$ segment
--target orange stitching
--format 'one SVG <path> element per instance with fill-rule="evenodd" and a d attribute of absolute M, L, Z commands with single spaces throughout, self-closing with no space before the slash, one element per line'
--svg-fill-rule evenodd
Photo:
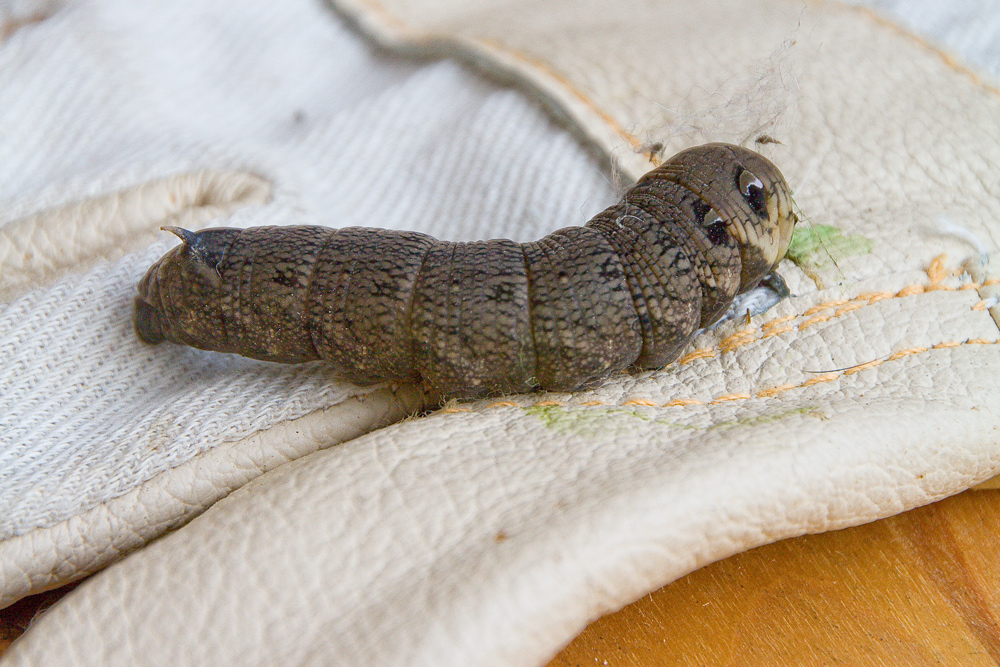
<path fill-rule="evenodd" d="M 797 313 L 791 315 L 785 316 L 771 321 L 762 325 L 760 330 L 765 331 L 779 325 L 783 323 L 794 319 L 798 317 Z"/>
<path fill-rule="evenodd" d="M 480 43 L 484 44 L 535 67 L 552 78 L 592 111 L 596 113 L 604 122 L 630 144 L 634 150 L 638 150 L 642 144 L 640 140 L 625 130 L 614 117 L 599 107 L 583 92 L 565 76 L 556 71 L 546 62 L 510 48 L 494 40 L 480 39 Z"/>
<path fill-rule="evenodd" d="M 925 347 L 916 347 L 912 348 L 909 348 L 895 352 L 886 359 L 888 361 L 893 361 L 903 357 L 928 351 L 929 348 Z"/>
<path fill-rule="evenodd" d="M 927 269 L 927 274 L 932 284 L 935 284 L 940 282 L 951 274 L 950 270 L 946 268 L 945 263 L 947 259 L 947 255 L 943 253 L 933 259 Z"/>
<path fill-rule="evenodd" d="M 511 407 L 518 407 L 517 404 L 510 401 L 499 401 L 490 404 L 487 406 L 488 408 Z"/>
<path fill-rule="evenodd" d="M 951 291 L 973 289 L 979 289 L 981 285 L 974 283 L 967 283 L 958 288 L 945 285 L 908 285 L 895 294 L 888 292 L 877 292 L 863 293 L 850 300 L 834 300 L 819 304 L 799 314 L 788 315 L 760 325 L 759 330 L 762 334 L 759 339 L 755 338 L 758 330 L 743 330 L 731 335 L 719 342 L 715 348 L 706 347 L 697 349 L 677 360 L 677 365 L 684 365 L 699 359 L 714 358 L 720 353 L 728 353 L 751 343 L 795 330 L 794 326 L 777 326 L 791 320 L 819 312 L 833 307 L 840 306 L 831 314 L 814 317 L 799 324 L 797 328 L 802 330 L 886 299 L 901 298 L 933 291 Z M 1000 283 L 1000 279 L 991 282 Z M 941 260 L 942 255 L 934 261 Z"/>
<path fill-rule="evenodd" d="M 800 384 L 801 387 L 806 387 L 821 383 L 823 383 L 838 379 L 841 375 L 838 373 L 828 373 L 826 374 L 819 375 L 805 381 Z"/>
<path fill-rule="evenodd" d="M 509 48 L 494 41 L 480 39 L 480 43 L 506 53 L 546 73 L 595 113 L 635 149 L 641 147 L 641 141 L 623 129 L 613 117 L 598 106 L 564 76 L 555 71 L 545 62 Z M 1000 90 L 985 83 L 975 72 L 960 64 L 949 54 L 933 46 L 920 37 L 883 18 L 869 9 L 854 7 L 876 23 L 890 28 L 936 54 L 946 66 L 967 77 L 975 84 L 995 95 L 1000 95 Z M 903 297 L 922 293 L 936 289 L 955 289 L 933 287 L 950 273 L 944 268 L 945 254 L 933 259 L 927 271 L 932 286 L 926 288 L 915 284 L 904 288 L 894 296 Z M 729 337 L 719 344 L 719 350 L 726 351 L 749 344 L 754 332 L 743 331 Z M 412 33 L 413 29 L 376 2 L 369 0 L 366 4 L 398 27 Z M 695 359 L 716 356 L 713 350 L 706 348 L 687 354 L 680 363 L 687 363 Z M 825 374 L 811 378 L 800 385 L 804 387 L 837 379 L 838 374 Z M 843 375 L 854 374 L 881 364 L 881 359 L 842 371 Z M 826 308 L 843 305 L 848 302 L 842 300 L 810 308 L 803 316 L 818 312 Z M 924 351 L 928 348 L 912 348 L 892 354 L 890 360 Z M 750 398 L 745 394 L 732 394 L 717 398 L 712 403 Z M 799 330 L 830 319 L 830 316 L 812 318 L 799 325 Z M 886 293 L 867 295 L 869 305 L 893 296 Z M 702 403 L 691 399 L 676 399 L 666 405 L 694 405 Z M 771 396 L 795 385 L 783 385 L 757 394 Z M 858 304 L 851 307 L 840 308 L 834 313 L 835 317 L 862 307 Z M 983 339 L 969 339 L 966 344 L 993 344 L 997 342 Z M 565 403 L 553 401 L 541 401 L 536 406 L 561 406 Z M 991 279 L 983 282 L 982 286 L 1000 285 L 1000 279 Z M 938 343 L 934 348 L 953 347 L 962 343 Z M 469 412 L 462 408 L 446 408 L 441 412 Z M 985 309 L 985 300 L 974 305 L 972 309 Z M 788 328 L 769 332 L 764 338 L 793 328 Z M 646 406 L 647 402 L 637 399 L 629 402 Z M 975 289 L 971 283 L 958 289 Z M 509 404 L 501 401 L 492 405 L 499 406 Z M 774 321 L 768 328 L 774 327 L 779 321 Z"/>
<path fill-rule="evenodd" d="M 887 292 L 882 292 L 878 293 L 873 293 L 868 295 L 868 305 L 873 305 L 873 304 L 886 299 L 893 298 L 897 296 Z"/>
<path fill-rule="evenodd" d="M 832 318 L 828 315 L 824 316 L 818 316 L 810 319 L 800 324 L 798 328 L 800 331 L 805 329 L 816 324 L 827 321 Z"/>
<path fill-rule="evenodd" d="M 649 407 L 658 407 L 657 403 L 644 399 L 632 399 L 621 404 L 623 405 L 635 405 Z"/>
<path fill-rule="evenodd" d="M 839 317 L 849 312 L 865 307 L 866 304 L 861 302 L 851 302 L 837 309 L 834 313 L 834 317 Z"/>
<path fill-rule="evenodd" d="M 598 115 L 636 150 L 641 146 L 641 142 L 634 136 L 623 129 L 616 119 L 601 108 L 564 76 L 555 72 L 547 62 L 527 55 L 492 40 L 478 38 L 478 42 L 486 46 L 490 46 L 535 67 L 548 74 L 565 87 L 565 89 Z M 866 15 L 875 23 L 882 25 L 922 46 L 939 57 L 945 66 L 966 77 L 975 85 L 994 95 L 1000 95 L 1000 89 L 988 84 L 973 70 L 958 62 L 952 55 L 933 45 L 921 37 L 882 17 L 871 9 L 856 6 L 852 8 Z M 366 0 L 365 4 L 404 32 L 417 33 L 414 29 L 374 0 Z M 421 31 L 426 39 L 433 35 L 427 31 Z M 450 41 L 455 41 L 455 37 L 450 37 Z"/>
<path fill-rule="evenodd" d="M 740 394 L 732 394 L 721 396 L 717 398 L 710 402 L 710 404 L 716 404 L 724 402 L 734 401 L 739 400 L 745 400 L 751 397 L 747 394 L 738 393 Z"/>
<path fill-rule="evenodd" d="M 958 61 L 950 54 L 935 46 L 920 36 L 883 17 L 874 11 L 866 7 L 851 5 L 847 8 L 866 15 L 874 22 L 890 29 L 897 34 L 909 39 L 939 57 L 945 66 L 957 73 L 966 77 L 974 84 L 991 94 L 1000 96 L 1000 89 L 986 83 L 977 73 Z"/>
<path fill-rule="evenodd" d="M 900 290 L 896 295 L 898 297 L 904 297 L 923 293 L 926 289 L 922 286 L 918 285 L 910 285 Z"/>
<path fill-rule="evenodd" d="M 547 62 L 511 48 L 494 40 L 480 38 L 473 40 L 486 47 L 494 49 L 535 68 L 554 79 L 567 92 L 596 114 L 613 130 L 619 134 L 635 151 L 643 144 L 638 138 L 626 131 L 616 119 L 593 101 L 569 79 L 555 70 Z M 426 41 L 435 38 L 444 41 L 454 41 L 454 37 L 446 34 L 441 36 L 425 30 L 418 31 L 397 17 L 374 0 L 364 0 L 365 4 L 388 23 L 393 24 L 399 32 L 422 36 Z"/>
<path fill-rule="evenodd" d="M 999 345 L 1000 340 L 970 339 L 963 341 L 945 341 L 929 347 L 913 347 L 898 351 L 886 358 L 872 361 L 839 371 L 825 373 L 815 376 L 797 384 L 785 384 L 757 391 L 756 398 L 769 398 L 793 389 L 805 388 L 818 384 L 829 382 L 877 367 L 887 362 L 926 352 L 932 349 L 942 349 L 958 347 L 968 344 L 980 344 Z M 742 393 L 721 395 L 708 403 L 695 399 L 675 399 L 660 405 L 646 399 L 632 399 L 620 405 L 638 405 L 646 407 L 679 407 L 713 405 L 728 402 L 751 399 L 751 395 Z M 618 407 L 620 406 L 600 401 L 589 401 L 579 405 Z M 533 405 L 538 406 L 556 405 L 563 406 L 567 404 L 553 401 L 542 401 Z M 467 412 L 468 410 L 454 408 L 442 410 L 442 412 Z"/>
<path fill-rule="evenodd" d="M 765 398 L 796 388 L 798 385 L 790 384 L 786 384 L 784 385 L 780 385 L 769 389 L 763 390 L 757 393 L 757 397 L 761 398 Z"/>
<path fill-rule="evenodd" d="M 817 305 L 800 314 L 803 316 L 809 316 L 826 309 L 848 303 L 847 300 L 839 299 Z"/>
<path fill-rule="evenodd" d="M 803 316 L 808 316 L 823 311 L 828 307 L 824 304 L 820 304 L 810 308 L 802 313 L 800 314 Z"/>
<path fill-rule="evenodd" d="M 934 283 L 928 286 L 908 285 L 894 294 L 887 292 L 862 293 L 850 300 L 835 300 L 814 306 L 803 313 L 788 315 L 760 325 L 761 340 L 795 330 L 793 325 L 778 326 L 794 319 L 840 305 L 833 313 L 811 318 L 797 325 L 800 331 L 806 328 L 889 298 L 900 298 L 938 290 L 950 291 L 978 289 L 985 286 L 1000 284 L 1000 278 L 985 281 L 981 284 L 967 283 L 955 288 Z M 821 374 L 797 384 L 787 384 L 759 391 L 756 396 L 760 398 L 768 398 L 792 389 L 808 387 L 858 373 L 878 366 L 887 361 L 894 361 L 904 357 L 934 349 L 946 349 L 968 344 L 996 344 L 1000 342 L 983 339 L 968 339 L 964 343 L 959 341 L 942 342 L 929 347 L 915 347 L 898 351 L 883 360 L 875 360 L 837 372 Z M 737 331 L 718 343 L 717 348 L 702 348 L 692 351 L 677 361 L 680 366 L 700 359 L 715 358 L 718 353 L 727 353 L 756 341 L 757 329 Z M 632 399 L 621 404 L 648 407 L 679 407 L 706 405 L 703 401 L 692 399 L 675 399 L 661 406 L 647 399 Z M 750 398 L 748 394 L 728 394 L 715 399 L 708 404 L 714 404 Z M 932 263 L 927 273 L 932 281 L 942 270 L 943 256 L 939 256 Z M 567 406 L 565 402 L 548 400 L 535 403 L 536 407 L 557 406 Z M 971 310 L 985 310 L 992 299 L 984 299 L 971 306 Z M 493 402 L 488 407 L 517 407 L 517 404 L 507 401 Z M 456 407 L 441 409 L 444 413 L 467 412 L 471 410 Z M 585 406 L 609 405 L 599 401 L 589 401 L 578 405 Z"/>
<path fill-rule="evenodd" d="M 884 360 L 875 360 L 845 369 L 842 373 L 846 376 L 852 375 L 881 365 Z M 925 347 L 924 351 L 926 351 Z"/>
<path fill-rule="evenodd" d="M 796 328 L 792 326 L 785 326 L 766 333 L 762 338 L 766 339 L 767 338 L 791 331 Z"/>
<path fill-rule="evenodd" d="M 697 359 L 706 358 L 713 358 L 717 355 L 713 348 L 701 348 L 696 350 L 695 350 L 681 358 L 678 362 L 679 365 L 683 365 L 691 362 Z"/>
<path fill-rule="evenodd" d="M 743 330 L 727 337 L 718 344 L 719 352 L 726 353 L 753 342 L 756 332 L 749 330 Z"/>
<path fill-rule="evenodd" d="M 797 385 L 786 384 L 758 392 L 758 397 L 767 398 L 791 389 L 803 388 L 837 379 L 842 376 L 848 376 L 879 366 L 888 361 L 894 361 L 904 357 L 923 353 L 933 349 L 940 349 L 957 347 L 967 344 L 1000 344 L 1000 340 L 991 341 L 984 339 L 970 339 L 964 342 L 958 341 L 947 341 L 936 344 L 930 348 L 926 347 L 913 347 L 898 351 L 883 360 L 875 360 L 837 372 L 828 373 L 811 378 Z"/>

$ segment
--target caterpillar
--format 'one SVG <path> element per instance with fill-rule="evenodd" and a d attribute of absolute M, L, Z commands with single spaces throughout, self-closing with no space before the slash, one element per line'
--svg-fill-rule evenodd
<path fill-rule="evenodd" d="M 503 239 L 463 243 L 440 241 L 422 233 L 364 228 L 289 227 L 211 228 L 196 232 L 167 227 L 183 241 L 154 264 L 138 284 L 133 325 L 140 340 L 153 344 L 165 341 L 276 362 L 295 363 L 321 359 L 334 365 L 345 379 L 361 385 L 389 381 L 420 383 L 443 397 L 471 398 L 544 389 L 564 392 L 588 387 L 621 370 L 662 368 L 677 357 L 697 330 L 718 320 L 737 295 L 753 287 L 772 272 L 786 253 L 796 220 L 789 188 L 775 165 L 754 151 L 728 144 L 709 144 L 684 150 L 641 178 L 619 201 L 582 226 L 563 228 L 535 242 L 521 244 Z"/>

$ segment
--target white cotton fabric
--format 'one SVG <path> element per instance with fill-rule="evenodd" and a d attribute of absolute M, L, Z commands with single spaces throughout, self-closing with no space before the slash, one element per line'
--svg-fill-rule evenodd
<path fill-rule="evenodd" d="M 264 205 L 249 205 L 209 224 L 231 226 L 310 224 L 414 229 L 455 240 L 501 237 L 529 240 L 560 226 L 582 223 L 613 198 L 613 188 L 594 160 L 522 95 L 489 85 L 453 62 L 416 64 L 377 54 L 322 4 L 302 1 L 282 3 L 70 3 L 56 7 L 50 17 L 15 31 L 0 47 L 0 216 L 8 223 L 95 195 L 202 168 L 245 170 L 273 183 L 273 199 Z M 134 288 L 144 271 L 177 240 L 163 232 L 152 246 L 34 289 L 0 308 L 0 541 L 51 526 L 116 497 L 212 447 L 334 404 L 363 391 L 340 382 L 321 363 L 292 368 L 168 345 L 149 347 L 137 341 L 130 322 Z M 61 233 L 72 234 L 86 219 L 65 225 Z"/>

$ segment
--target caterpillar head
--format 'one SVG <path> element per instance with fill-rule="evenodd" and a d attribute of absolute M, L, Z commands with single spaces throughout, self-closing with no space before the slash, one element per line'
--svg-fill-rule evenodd
<path fill-rule="evenodd" d="M 163 227 L 183 240 L 182 244 L 173 248 L 152 265 L 138 285 L 134 305 L 134 328 L 139 338 L 145 342 L 155 344 L 165 340 L 203 348 L 206 344 L 198 341 L 212 341 L 216 344 L 210 349 L 218 350 L 225 328 L 220 319 L 218 306 L 228 297 L 219 272 L 219 267 L 227 250 L 241 230 L 220 228 L 193 232 L 176 227 Z"/>
<path fill-rule="evenodd" d="M 658 168 L 665 176 L 697 194 L 725 222 L 727 231 L 739 243 L 742 265 L 740 293 L 756 286 L 763 277 L 771 272 L 784 257 L 789 245 L 797 218 L 793 210 L 790 189 L 776 166 L 758 153 L 735 145 L 714 143 L 695 147 L 678 153 Z"/>

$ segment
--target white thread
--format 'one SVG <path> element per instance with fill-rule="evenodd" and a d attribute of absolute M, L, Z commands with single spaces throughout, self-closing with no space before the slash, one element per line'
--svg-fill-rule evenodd
<path fill-rule="evenodd" d="M 940 234 L 952 236 L 967 242 L 975 248 L 978 254 L 980 266 L 985 266 L 989 260 L 989 253 L 985 242 L 977 235 L 967 228 L 956 223 L 944 215 L 940 215 L 937 219 L 937 227 L 935 231 Z"/>

